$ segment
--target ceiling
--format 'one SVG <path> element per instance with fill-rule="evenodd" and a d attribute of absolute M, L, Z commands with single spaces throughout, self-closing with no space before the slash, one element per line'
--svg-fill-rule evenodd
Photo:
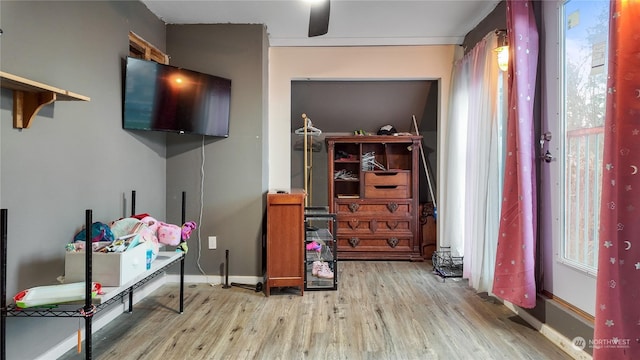
<path fill-rule="evenodd" d="M 334 46 L 462 44 L 465 35 L 493 10 L 500 1 L 488 0 L 415 0 L 410 1 L 390 0 L 331 0 L 329 29 L 326 35 L 308 38 L 310 7 L 309 1 L 299 0 L 149 0 L 141 0 L 155 15 L 168 24 L 211 24 L 218 23 L 265 24 L 269 35 L 270 46 Z"/>
<path fill-rule="evenodd" d="M 462 44 L 465 36 L 472 30 L 492 11 L 500 1 L 480 0 L 416 0 L 410 1 L 390 0 L 331 0 L 329 27 L 327 35 L 308 37 L 310 4 L 303 0 L 234 0 L 230 1 L 214 0 L 141 0 L 159 18 L 168 24 L 265 24 L 268 33 L 270 46 L 361 46 Z M 389 124 L 396 126 L 398 131 L 411 132 L 411 116 L 415 115 L 421 131 L 436 131 L 437 92 L 438 86 L 431 81 L 362 81 L 356 82 L 324 81 L 311 81 L 307 83 L 292 82 L 291 126 L 293 131 L 303 125 L 301 114 L 306 113 L 312 120 L 314 125 L 326 133 L 351 131 L 359 129 L 375 133 L 382 125 Z M 436 110 L 429 113 L 425 112 L 426 107 Z"/>

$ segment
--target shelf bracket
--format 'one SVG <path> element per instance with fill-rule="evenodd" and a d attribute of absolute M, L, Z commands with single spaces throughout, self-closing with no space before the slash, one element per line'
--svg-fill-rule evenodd
<path fill-rule="evenodd" d="M 56 101 L 90 101 L 89 97 L 41 83 L 8 73 L 0 71 L 0 87 L 13 90 L 13 127 L 19 129 L 29 128 L 33 119 L 43 107 Z"/>
<path fill-rule="evenodd" d="M 52 92 L 27 92 L 20 90 L 14 90 L 13 93 L 14 98 L 13 117 L 13 126 L 18 129 L 29 128 L 33 119 L 43 106 L 53 103 L 56 99 L 56 94 Z"/>

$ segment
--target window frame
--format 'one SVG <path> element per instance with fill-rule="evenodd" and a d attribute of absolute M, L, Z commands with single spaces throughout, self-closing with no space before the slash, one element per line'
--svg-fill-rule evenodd
<path fill-rule="evenodd" d="M 597 274 L 598 231 L 598 226 L 595 230 L 595 238 L 593 242 L 593 248 L 595 260 L 594 267 L 567 257 L 567 235 L 571 231 L 568 227 L 567 220 L 567 215 L 569 211 L 568 193 L 566 184 L 568 176 L 567 171 L 567 128 L 567 86 L 566 82 L 567 78 L 566 37 L 566 25 L 569 14 L 567 12 L 566 6 L 569 2 L 578 0 L 566 0 L 561 2 L 559 14 L 559 32 L 558 36 L 559 52 L 559 90 L 561 97 L 558 106 L 559 110 L 558 119 L 561 136 L 558 137 L 559 145 L 559 154 L 562 154 L 558 158 L 560 172 L 559 173 L 560 186 L 559 187 L 561 207 L 561 217 L 560 224 L 562 231 L 559 241 L 560 241 L 559 251 L 557 255 L 557 261 L 595 278 Z M 595 183 L 602 179 L 600 171 L 600 177 L 592 178 Z M 606 72 L 607 66 L 606 61 L 608 60 L 605 53 L 605 62 L 604 71 Z M 599 212 L 599 205 L 594 211 Z M 601 181 L 597 186 L 601 188 Z M 598 166 L 603 164 L 596 164 Z M 597 202 L 599 204 L 599 198 Z"/>

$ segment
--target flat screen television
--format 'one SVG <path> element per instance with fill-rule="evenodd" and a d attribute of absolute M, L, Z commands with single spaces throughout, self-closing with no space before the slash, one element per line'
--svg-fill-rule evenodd
<path fill-rule="evenodd" d="M 123 128 L 130 130 L 139 130 L 162 131 L 220 137 L 228 137 L 229 131 L 231 80 L 225 78 L 131 57 L 127 57 L 125 76 L 125 87 L 123 103 Z"/>

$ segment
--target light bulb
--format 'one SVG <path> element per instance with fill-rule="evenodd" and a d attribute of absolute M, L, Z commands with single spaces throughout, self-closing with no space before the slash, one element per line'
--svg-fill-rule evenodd
<path fill-rule="evenodd" d="M 495 49 L 497 53 L 498 67 L 499 65 L 500 70 L 505 71 L 509 70 L 508 69 L 509 57 L 509 47 L 507 46 L 502 46 Z"/>

